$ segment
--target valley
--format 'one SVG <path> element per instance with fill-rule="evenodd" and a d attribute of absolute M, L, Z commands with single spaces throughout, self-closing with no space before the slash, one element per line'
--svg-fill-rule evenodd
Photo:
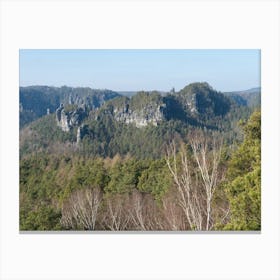
<path fill-rule="evenodd" d="M 34 86 L 20 87 L 20 230 L 26 230 L 142 230 L 180 231 L 185 230 L 258 230 L 260 226 L 260 130 L 260 89 L 238 92 L 221 93 L 215 90 L 207 83 L 192 83 L 177 92 L 173 91 L 167 93 L 142 91 L 124 96 L 115 91 L 84 88 Z M 251 206 L 246 210 L 236 206 L 237 201 Z M 238 187 L 242 181 L 243 188 Z"/>

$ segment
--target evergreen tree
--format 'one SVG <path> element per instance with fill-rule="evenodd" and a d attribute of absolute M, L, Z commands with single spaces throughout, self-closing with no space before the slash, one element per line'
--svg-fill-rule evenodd
<path fill-rule="evenodd" d="M 230 221 L 224 228 L 228 230 L 260 230 L 261 226 L 261 115 L 260 111 L 255 111 L 247 122 L 243 127 L 245 135 L 244 141 L 232 157 L 229 165 L 228 176 L 229 181 L 226 186 L 226 191 L 230 205 Z"/>

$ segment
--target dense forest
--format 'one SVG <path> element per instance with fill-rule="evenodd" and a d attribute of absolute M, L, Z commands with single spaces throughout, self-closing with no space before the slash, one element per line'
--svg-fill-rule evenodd
<path fill-rule="evenodd" d="M 40 87 L 20 88 L 20 212 L 20 230 L 161 230 L 165 231 L 198 230 L 261 230 L 261 130 L 260 89 L 244 92 L 224 93 L 218 92 L 206 83 L 193 83 L 177 92 L 173 91 L 163 94 L 159 92 L 138 92 L 128 97 L 112 91 L 104 90 Z"/>

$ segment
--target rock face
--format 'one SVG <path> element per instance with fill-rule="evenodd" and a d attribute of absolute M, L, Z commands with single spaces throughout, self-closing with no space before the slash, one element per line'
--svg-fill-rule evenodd
<path fill-rule="evenodd" d="M 69 131 L 74 127 L 78 127 L 77 134 L 77 142 L 80 142 L 87 130 L 82 124 L 83 121 L 88 115 L 93 117 L 97 120 L 102 119 L 102 116 L 109 115 L 112 120 L 127 124 L 133 124 L 137 127 L 144 127 L 148 125 L 158 126 L 161 122 L 174 119 L 193 124 L 214 117 L 224 115 L 229 110 L 230 106 L 228 98 L 212 89 L 207 83 L 195 83 L 187 86 L 179 92 L 163 96 L 158 92 L 140 92 L 130 98 L 124 96 L 115 98 L 105 103 L 100 109 L 96 108 L 88 96 L 84 100 L 80 99 L 76 96 L 70 95 L 66 111 L 62 103 L 56 111 L 56 118 L 58 126 L 64 131 Z M 98 96 L 102 101 L 102 93 Z"/>
<path fill-rule="evenodd" d="M 88 110 L 92 110 L 102 106 L 106 101 L 118 96 L 120 95 L 112 91 L 106 90 L 92 90 L 88 88 L 80 88 L 81 93 L 79 94 L 73 90 L 71 92 L 71 88 L 68 88 L 69 92 L 69 97 L 68 95 L 63 97 L 62 99 L 65 104 L 76 105 L 79 107 L 84 107 L 88 109 Z M 80 89 L 75 89 L 77 91 Z"/>
<path fill-rule="evenodd" d="M 164 120 L 165 118 L 164 114 L 165 104 L 151 104 L 147 105 L 141 109 L 139 109 L 133 110 L 129 109 L 129 104 L 126 104 L 124 107 L 120 108 L 114 108 L 113 114 L 115 119 L 120 122 L 126 123 L 127 124 L 134 123 L 137 127 L 141 127 L 146 126 L 150 124 L 157 126 L 160 122 Z"/>
<path fill-rule="evenodd" d="M 76 110 L 72 111 L 66 112 L 63 104 L 60 104 L 59 108 L 56 111 L 56 118 L 57 124 L 62 130 L 66 132 L 70 131 L 70 129 L 81 124 L 82 120 L 87 116 L 86 111 L 85 112 L 84 108 L 77 108 Z"/>
<path fill-rule="evenodd" d="M 69 121 L 66 114 L 65 115 L 64 106 L 63 104 L 60 104 L 59 108 L 57 108 L 56 113 L 56 117 L 57 125 L 64 131 L 69 131 L 70 129 L 69 125 Z"/>
<path fill-rule="evenodd" d="M 149 125 L 149 124 L 157 126 L 161 122 L 166 119 L 166 105 L 161 95 L 157 92 L 140 92 L 130 98 L 124 97 L 117 98 L 109 102 L 104 108 L 107 113 L 109 112 L 116 121 L 128 124 L 135 124 L 136 127 L 143 127 Z"/>
<path fill-rule="evenodd" d="M 82 123 L 82 125 L 78 127 L 77 131 L 77 135 L 76 139 L 78 140 L 76 140 L 77 144 L 79 144 L 83 138 L 88 132 L 88 127 L 87 125 L 83 125 Z"/>
<path fill-rule="evenodd" d="M 186 101 L 186 106 L 189 111 L 192 115 L 196 115 L 198 114 L 198 110 L 197 108 L 198 104 L 197 103 L 197 99 L 196 94 L 192 94 Z"/>

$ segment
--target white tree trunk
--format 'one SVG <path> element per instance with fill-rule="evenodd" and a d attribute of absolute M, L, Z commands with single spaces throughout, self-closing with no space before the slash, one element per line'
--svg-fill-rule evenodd
<path fill-rule="evenodd" d="M 179 204 L 185 214 L 186 219 L 191 229 L 200 230 L 210 230 L 213 225 L 212 210 L 211 206 L 215 190 L 219 181 L 219 171 L 218 169 L 221 157 L 222 141 L 223 140 L 215 139 L 215 135 L 212 140 L 202 133 L 191 134 L 189 138 L 193 158 L 198 168 L 191 166 L 186 149 L 181 147 L 179 154 L 177 154 L 174 142 L 171 143 L 167 149 L 166 162 L 169 169 L 173 177 L 179 196 Z"/>

